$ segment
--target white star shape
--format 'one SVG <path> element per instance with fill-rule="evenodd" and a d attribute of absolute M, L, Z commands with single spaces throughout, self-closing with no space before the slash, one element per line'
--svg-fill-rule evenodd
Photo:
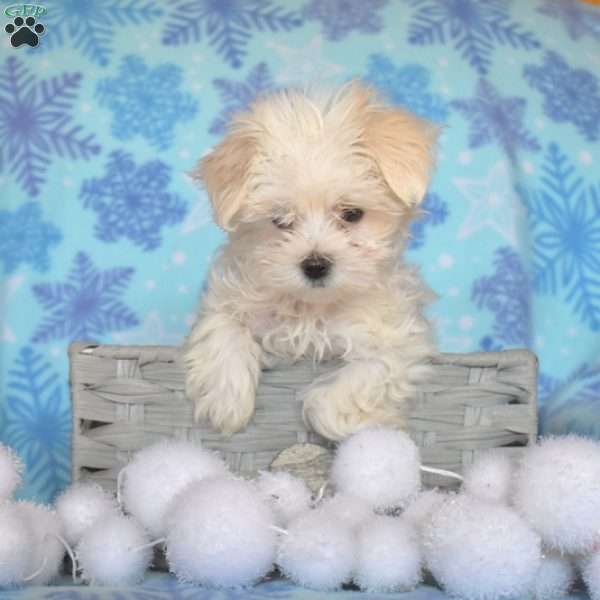
<path fill-rule="evenodd" d="M 453 178 L 453 182 L 470 205 L 468 213 L 457 234 L 458 239 L 465 239 L 484 229 L 493 229 L 512 245 L 516 245 L 518 241 L 518 231 L 524 216 L 523 210 L 516 193 L 511 183 L 513 179 L 509 169 L 504 161 L 498 161 L 482 179 Z"/>
<path fill-rule="evenodd" d="M 270 41 L 265 46 L 275 51 L 283 62 L 276 79 L 278 84 L 301 83 L 315 83 L 337 78 L 346 68 L 341 65 L 329 62 L 322 58 L 322 50 L 323 40 L 321 36 L 315 36 L 308 44 L 299 48 L 294 48 Z"/>

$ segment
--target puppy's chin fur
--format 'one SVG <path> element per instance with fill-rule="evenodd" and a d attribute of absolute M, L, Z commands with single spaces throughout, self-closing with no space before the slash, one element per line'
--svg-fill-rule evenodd
<path fill-rule="evenodd" d="M 253 414 L 255 393 L 261 367 L 284 360 L 343 358 L 343 367 L 314 383 L 304 394 L 304 417 L 317 432 L 337 440 L 358 429 L 372 424 L 403 425 L 403 405 L 416 376 L 422 375 L 424 359 L 433 352 L 429 326 L 420 312 L 431 296 L 415 274 L 400 261 L 409 224 L 426 190 L 436 133 L 429 124 L 406 112 L 381 106 L 369 90 L 354 82 L 334 94 L 311 97 L 300 91 L 285 91 L 256 102 L 249 112 L 236 118 L 226 139 L 201 162 L 194 175 L 204 182 L 214 207 L 216 220 L 230 235 L 213 265 L 199 317 L 183 349 L 187 372 L 186 389 L 198 419 L 207 419 L 217 428 L 230 433 L 244 427 Z M 310 258 L 325 266 L 320 278 L 303 266 Z"/>

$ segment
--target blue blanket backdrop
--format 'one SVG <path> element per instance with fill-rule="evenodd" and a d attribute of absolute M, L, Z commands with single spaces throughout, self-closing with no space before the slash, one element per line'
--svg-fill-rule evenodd
<path fill-rule="evenodd" d="M 426 216 L 414 225 L 408 256 L 439 296 L 429 313 L 436 323 L 440 350 L 454 353 L 528 346 L 540 357 L 540 403 L 542 433 L 580 432 L 600 436 L 600 9 L 572 0 L 249 0 L 47 0 L 38 21 L 46 27 L 36 47 L 13 47 L 4 31 L 0 52 L 0 440 L 16 449 L 28 466 L 21 496 L 49 502 L 69 483 L 70 413 L 66 348 L 75 338 L 120 344 L 180 344 L 193 320 L 207 265 L 224 236 L 212 223 L 206 195 L 192 185 L 185 172 L 222 136 L 228 118 L 263 91 L 304 81 L 340 83 L 361 76 L 392 102 L 443 125 L 437 173 L 424 204 Z"/>

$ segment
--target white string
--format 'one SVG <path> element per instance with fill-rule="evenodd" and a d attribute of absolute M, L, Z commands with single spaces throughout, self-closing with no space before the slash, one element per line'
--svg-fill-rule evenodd
<path fill-rule="evenodd" d="M 28 582 L 32 580 L 36 577 L 41 573 L 42 573 L 45 568 L 47 564 L 48 560 L 47 556 L 44 556 L 44 558 L 42 562 L 42 565 L 33 573 L 27 577 L 23 579 L 23 582 Z"/>
<path fill-rule="evenodd" d="M 428 467 L 421 465 L 420 468 L 423 471 L 428 473 L 435 474 L 454 479 L 461 481 L 464 479 L 461 475 L 452 471 L 441 469 L 430 467 Z"/>
<path fill-rule="evenodd" d="M 57 539 L 64 547 L 66 551 L 70 558 L 72 565 L 72 579 L 75 584 L 77 581 L 77 563 L 74 552 L 68 542 L 59 534 L 51 533 L 51 535 Z"/>
<path fill-rule="evenodd" d="M 118 505 L 121 510 L 123 509 L 121 496 L 122 480 L 127 468 L 127 464 L 126 466 L 122 468 L 119 472 L 117 476 L 117 487 L 116 491 L 117 501 Z"/>
<path fill-rule="evenodd" d="M 163 543 L 166 541 L 165 537 L 156 540 L 135 548 L 131 552 L 136 552 L 141 551 L 149 547 L 152 547 L 158 544 Z"/>
<path fill-rule="evenodd" d="M 313 507 L 319 504 L 323 498 L 325 493 L 325 491 L 328 485 L 328 482 L 324 482 L 321 487 L 320 487 L 316 497 L 312 502 L 313 506 Z"/>
<path fill-rule="evenodd" d="M 269 528 L 283 535 L 289 535 L 289 533 L 288 531 L 284 529 L 274 525 L 270 525 Z"/>

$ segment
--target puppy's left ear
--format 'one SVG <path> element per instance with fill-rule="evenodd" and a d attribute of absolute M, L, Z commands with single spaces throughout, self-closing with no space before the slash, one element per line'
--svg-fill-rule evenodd
<path fill-rule="evenodd" d="M 375 161 L 392 192 L 409 208 L 417 206 L 422 200 L 426 192 L 435 161 L 436 145 L 439 134 L 439 128 L 429 122 L 401 109 L 393 109 L 382 107 L 372 107 L 365 132 L 365 137 L 367 149 Z"/>

